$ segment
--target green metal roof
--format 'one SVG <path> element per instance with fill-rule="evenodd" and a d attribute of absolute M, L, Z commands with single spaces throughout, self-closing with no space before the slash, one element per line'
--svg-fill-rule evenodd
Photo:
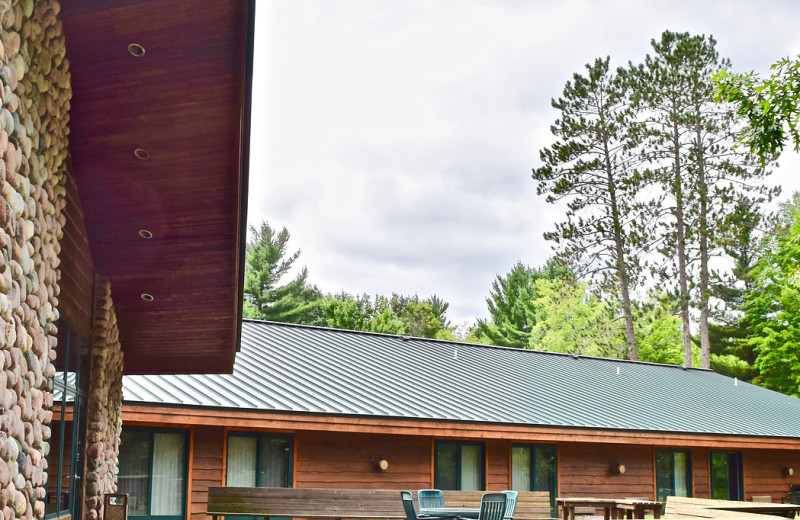
<path fill-rule="evenodd" d="M 160 375 L 124 377 L 124 402 L 286 412 L 584 428 L 800 438 L 800 400 L 706 370 L 647 363 L 333 329 L 248 320 L 243 321 L 241 349 L 236 358 L 233 375 Z"/>

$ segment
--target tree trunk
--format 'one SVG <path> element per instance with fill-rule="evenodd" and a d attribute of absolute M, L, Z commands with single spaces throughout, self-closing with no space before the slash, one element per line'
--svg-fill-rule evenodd
<path fill-rule="evenodd" d="M 625 322 L 626 338 L 626 343 L 631 360 L 638 361 L 638 347 L 635 336 L 629 291 L 629 282 L 624 250 L 622 229 L 620 224 L 619 211 L 616 198 L 616 189 L 609 154 L 607 138 L 604 134 L 604 147 L 608 188 L 611 205 L 611 212 L 614 227 L 613 231 L 616 259 L 616 270 L 620 286 L 621 297 Z"/>
<path fill-rule="evenodd" d="M 701 368 L 710 368 L 710 342 L 708 321 L 709 315 L 709 268 L 708 237 L 709 233 L 708 218 L 708 188 L 706 181 L 701 129 L 698 106 L 696 114 L 698 118 L 695 122 L 697 154 L 697 164 L 699 195 L 699 221 L 700 271 L 700 316 L 699 331 L 701 343 Z"/>
<path fill-rule="evenodd" d="M 676 201 L 675 215 L 676 219 L 676 231 L 679 279 L 679 293 L 684 349 L 684 366 L 692 367 L 691 336 L 689 314 L 689 297 L 687 273 L 685 226 L 683 212 L 682 183 L 680 159 L 679 131 L 677 117 L 673 122 L 674 170 L 674 183 L 673 188 Z"/>

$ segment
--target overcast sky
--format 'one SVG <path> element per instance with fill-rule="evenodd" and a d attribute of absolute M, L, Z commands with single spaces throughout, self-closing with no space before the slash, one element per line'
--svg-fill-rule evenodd
<path fill-rule="evenodd" d="M 303 250 L 298 263 L 309 267 L 310 281 L 326 292 L 436 294 L 450 302 L 449 316 L 454 323 L 488 315 L 485 302 L 495 275 L 506 273 L 517 260 L 537 267 L 551 255 L 551 247 L 541 236 L 563 218 L 563 208 L 553 207 L 536 194 L 531 168 L 539 165 L 538 150 L 552 141 L 548 127 L 557 115 L 549 100 L 560 95 L 565 82 L 597 57 L 611 55 L 613 65 L 642 61 L 653 39 L 667 29 L 715 36 L 720 54 L 732 60 L 734 70 L 765 72 L 778 57 L 800 53 L 800 3 L 795 1 L 691 1 L 357 0 L 268 0 L 257 5 L 249 203 L 250 224 L 266 220 L 291 232 L 290 248 Z M 784 186 L 784 197 L 800 186 L 796 154 L 786 153 L 774 180 Z"/>

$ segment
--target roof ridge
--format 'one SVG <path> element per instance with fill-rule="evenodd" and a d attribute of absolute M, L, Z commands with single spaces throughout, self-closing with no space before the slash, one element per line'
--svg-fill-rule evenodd
<path fill-rule="evenodd" d="M 664 363 L 659 363 L 625 359 L 583 355 L 516 347 L 448 340 L 376 332 L 347 329 L 323 326 L 281 322 L 249 318 L 243 318 L 242 322 L 251 322 L 264 325 L 304 329 L 321 330 L 339 333 L 394 338 L 399 338 L 405 341 L 413 340 L 453 345 L 525 352 L 548 355 L 566 357 L 630 364 L 667 367 L 674 369 L 713 372 L 713 370 L 699 367 L 689 367 Z"/>

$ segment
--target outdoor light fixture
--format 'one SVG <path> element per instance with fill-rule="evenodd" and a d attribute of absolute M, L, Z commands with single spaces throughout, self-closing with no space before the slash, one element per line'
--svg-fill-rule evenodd
<path fill-rule="evenodd" d="M 141 45 L 137 43 L 130 43 L 128 46 L 128 51 L 132 56 L 137 57 L 142 57 L 146 54 L 145 48 Z"/>
<path fill-rule="evenodd" d="M 141 295 L 141 299 L 147 302 L 150 302 L 154 300 L 154 297 L 150 294 L 146 293 L 142 293 Z"/>
<path fill-rule="evenodd" d="M 149 239 L 153 238 L 153 233 L 150 231 L 146 229 L 139 229 L 138 234 L 141 238 L 145 239 Z"/>
<path fill-rule="evenodd" d="M 379 472 L 383 472 L 387 470 L 389 465 L 388 461 L 381 456 L 377 455 L 372 457 L 372 465 L 373 471 Z"/>
<path fill-rule="evenodd" d="M 789 477 L 793 475 L 793 468 L 787 466 L 783 466 L 782 469 L 782 475 L 785 477 Z"/>
<path fill-rule="evenodd" d="M 621 475 L 625 473 L 626 469 L 625 465 L 624 465 L 620 463 L 613 463 L 611 469 L 613 474 Z"/>
<path fill-rule="evenodd" d="M 149 159 L 150 155 L 148 151 L 142 148 L 136 148 L 134 151 L 134 156 L 140 160 L 144 160 Z"/>

